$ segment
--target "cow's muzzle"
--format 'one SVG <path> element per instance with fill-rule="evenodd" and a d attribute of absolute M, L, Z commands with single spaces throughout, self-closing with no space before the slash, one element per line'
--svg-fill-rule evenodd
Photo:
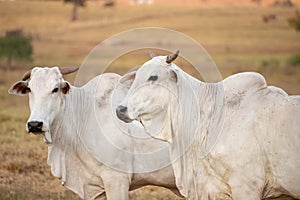
<path fill-rule="evenodd" d="M 116 108 L 116 114 L 118 118 L 126 123 L 129 123 L 133 121 L 133 120 L 128 117 L 127 107 L 120 105 Z"/>
<path fill-rule="evenodd" d="M 42 133 L 43 131 L 42 132 L 43 126 L 43 122 L 37 121 L 31 121 L 27 123 L 28 132 L 30 132 L 36 134 Z"/>

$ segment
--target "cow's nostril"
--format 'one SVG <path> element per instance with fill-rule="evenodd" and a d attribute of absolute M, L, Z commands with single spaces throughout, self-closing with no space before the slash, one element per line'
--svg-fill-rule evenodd
<path fill-rule="evenodd" d="M 127 109 L 127 107 L 121 105 L 117 107 L 117 112 L 121 113 L 122 114 L 126 113 Z"/>
<path fill-rule="evenodd" d="M 123 107 L 119 110 L 123 113 L 125 113 L 127 111 L 127 107 Z"/>
<path fill-rule="evenodd" d="M 37 127 L 38 129 L 42 130 L 43 122 L 38 122 Z"/>
<path fill-rule="evenodd" d="M 38 133 L 42 132 L 43 122 L 37 121 L 32 121 L 27 123 L 28 131 L 34 133 Z"/>
<path fill-rule="evenodd" d="M 28 121 L 27 126 L 29 133 L 32 128 L 31 123 L 30 124 Z"/>
<path fill-rule="evenodd" d="M 133 120 L 128 117 L 127 114 L 127 107 L 120 105 L 116 108 L 116 113 L 118 118 L 126 123 L 132 122 Z"/>

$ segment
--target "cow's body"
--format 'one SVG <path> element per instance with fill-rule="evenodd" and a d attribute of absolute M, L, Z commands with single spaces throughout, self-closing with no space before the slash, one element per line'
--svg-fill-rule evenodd
<path fill-rule="evenodd" d="M 120 76 L 115 74 L 104 74 L 95 78 L 81 88 L 70 86 L 70 90 L 67 94 L 57 97 L 57 102 L 61 98 L 60 107 L 54 117 L 51 118 L 52 113 L 49 113 L 45 116 L 39 113 L 48 105 L 38 105 L 38 102 L 45 102 L 55 96 L 48 97 L 45 99 L 37 100 L 33 91 L 34 85 L 42 76 L 44 82 L 40 83 L 40 88 L 44 90 L 51 84 L 47 83 L 52 81 L 61 82 L 61 75 L 54 79 L 53 74 L 59 74 L 58 69 L 50 68 L 35 68 L 31 75 L 31 79 L 28 85 L 31 90 L 30 99 L 31 115 L 29 121 L 43 121 L 46 128 L 45 139 L 46 141 L 51 143 L 48 148 L 48 163 L 51 167 L 51 171 L 53 175 L 61 180 L 63 185 L 67 187 L 76 193 L 82 198 L 87 199 L 128 199 L 128 191 L 134 189 L 147 185 L 155 185 L 167 187 L 176 192 L 175 182 L 173 172 L 171 166 L 157 168 L 157 170 L 146 170 L 142 174 L 141 167 L 147 169 L 147 166 L 156 161 L 152 156 L 147 159 L 140 158 L 133 152 L 141 152 L 141 147 L 152 149 L 153 144 L 161 147 L 163 146 L 160 142 L 150 141 L 142 141 L 129 135 L 134 133 L 130 131 L 133 125 L 118 124 L 114 115 L 114 111 L 111 104 L 113 91 Z M 166 150 L 165 153 L 160 154 L 162 160 L 168 160 L 168 154 Z M 127 132 L 124 134 L 118 126 L 124 126 Z M 14 88 L 9 92 L 13 93 L 19 92 L 18 88 Z M 135 130 L 143 132 L 142 128 L 134 127 Z M 56 95 L 57 92 L 52 94 L 49 95 Z"/>
<path fill-rule="evenodd" d="M 295 198 L 300 198 L 300 124 L 300 96 L 289 96 L 281 89 L 267 85 L 263 77 L 256 73 L 243 73 L 234 75 L 218 83 L 203 83 L 187 74 L 171 62 L 176 55 L 166 56 L 158 56 L 147 62 L 133 75 L 123 77 L 121 81 L 129 79 L 133 82 L 126 98 L 117 109 L 118 117 L 127 123 L 135 119 L 141 121 L 148 133 L 158 139 L 166 141 L 170 144 L 170 153 L 177 186 L 182 195 L 190 199 L 243 199 L 256 200 L 285 194 Z M 158 134 L 156 130 L 161 130 Z"/>
<path fill-rule="evenodd" d="M 300 198 L 300 154 L 298 153 L 300 150 L 300 96 L 288 96 L 282 89 L 267 85 L 264 78 L 260 75 L 255 73 L 243 73 L 229 77 L 223 81 L 226 95 L 226 115 L 223 132 L 219 141 L 212 153 L 212 157 L 215 157 L 217 161 L 222 156 L 225 164 L 231 167 L 235 172 L 228 181 L 233 189 L 233 197 L 239 195 L 246 194 L 253 199 L 278 196 L 280 194 L 285 194 L 290 195 L 296 198 Z"/>
<path fill-rule="evenodd" d="M 300 132 L 299 128 L 300 116 L 300 98 L 296 96 L 289 96 L 282 90 L 278 88 L 266 85 L 264 78 L 260 75 L 255 73 L 242 73 L 229 77 L 223 81 L 224 92 L 225 96 L 224 103 L 222 125 L 222 129 L 217 142 L 212 150 L 206 157 L 202 157 L 199 144 L 202 138 L 201 133 L 197 133 L 200 137 L 195 136 L 196 140 L 191 145 L 187 151 L 179 161 L 174 163 L 173 165 L 178 185 L 189 199 L 207 199 L 208 197 L 218 199 L 261 199 L 269 197 L 277 197 L 284 194 L 296 198 L 300 198 L 300 153 Z M 200 83 L 194 90 L 204 91 L 206 87 L 204 83 Z M 201 112 L 205 112 L 206 103 L 200 104 Z M 192 118 L 184 117 L 183 124 L 188 122 Z M 201 103 L 203 92 L 199 92 L 198 96 Z M 200 115 L 200 127 L 203 122 Z M 186 134 L 183 132 L 177 132 L 177 134 Z M 179 179 L 176 174 L 182 174 Z M 210 87 L 210 90 L 214 87 L 213 83 Z M 214 124 L 214 119 L 209 122 Z M 210 92 L 206 90 L 206 95 Z M 189 173 L 192 169 L 194 173 Z"/>

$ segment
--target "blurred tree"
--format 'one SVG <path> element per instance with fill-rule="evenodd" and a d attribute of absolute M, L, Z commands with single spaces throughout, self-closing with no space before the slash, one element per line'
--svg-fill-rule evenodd
<path fill-rule="evenodd" d="M 33 47 L 32 47 L 30 39 L 22 35 L 18 34 L 6 34 L 6 36 L 2 37 L 0 37 L 0 57 L 8 58 L 7 59 L 7 69 L 11 67 L 12 63 L 13 60 L 17 60 L 19 61 L 21 60 L 30 61 L 33 51 Z"/>
<path fill-rule="evenodd" d="M 86 0 L 64 0 L 65 3 L 73 3 L 73 7 L 71 20 L 74 21 L 76 21 L 78 19 L 77 14 L 77 10 L 79 6 L 84 7 L 85 5 Z"/>
<path fill-rule="evenodd" d="M 103 7 L 111 7 L 115 6 L 115 1 L 113 0 L 106 0 L 103 5 L 105 6 Z"/>
<path fill-rule="evenodd" d="M 292 1 L 290 0 L 275 0 L 273 4 L 273 6 L 278 6 L 289 7 L 293 7 L 294 5 Z"/>
<path fill-rule="evenodd" d="M 300 31 L 300 14 L 299 10 L 297 10 L 294 17 L 289 18 L 288 21 L 289 25 L 294 28 L 297 32 Z"/>

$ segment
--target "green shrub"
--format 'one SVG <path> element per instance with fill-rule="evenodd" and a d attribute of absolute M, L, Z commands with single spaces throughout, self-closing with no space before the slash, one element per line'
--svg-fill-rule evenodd
<path fill-rule="evenodd" d="M 297 32 L 300 31 L 300 14 L 299 10 L 297 10 L 295 16 L 291 18 L 288 19 L 288 21 L 289 25 L 297 31 Z"/>
<path fill-rule="evenodd" d="M 262 60 L 261 65 L 261 67 L 277 67 L 281 64 L 280 63 L 277 59 L 273 58 L 268 59 L 270 60 Z"/>
<path fill-rule="evenodd" d="M 291 56 L 287 59 L 287 64 L 290 66 L 300 66 L 300 54 L 295 54 Z"/>
<path fill-rule="evenodd" d="M 261 61 L 261 65 L 259 69 L 257 70 L 262 73 L 266 73 L 270 75 L 276 74 L 278 72 L 280 64 L 280 61 L 278 59 L 274 58 L 270 58 L 267 60 L 263 60 Z"/>
<path fill-rule="evenodd" d="M 33 50 L 30 40 L 26 37 L 22 35 L 6 35 L 8 36 L 1 37 L 0 40 L 0 57 L 3 57 L 7 59 L 7 67 L 9 67 L 12 65 L 12 61 L 15 60 L 22 61 L 20 60 L 26 61 L 30 61 L 32 56 Z"/>

